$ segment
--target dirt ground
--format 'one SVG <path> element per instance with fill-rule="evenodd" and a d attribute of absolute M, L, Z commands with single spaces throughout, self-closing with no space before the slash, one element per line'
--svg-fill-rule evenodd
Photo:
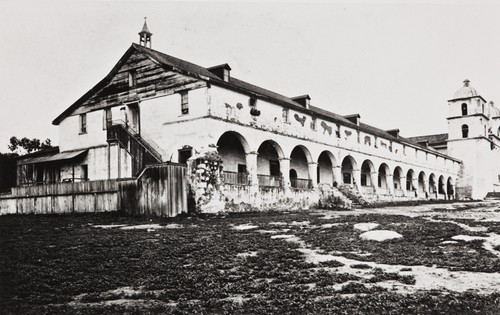
<path fill-rule="evenodd" d="M 158 313 L 181 314 L 500 314 L 500 202 L 463 203 L 389 207 L 346 211 L 316 211 L 248 213 L 160 219 L 132 218 L 113 213 L 76 215 L 10 215 L 0 217 L 0 314 L 46 314 L 69 313 L 73 314 Z"/>

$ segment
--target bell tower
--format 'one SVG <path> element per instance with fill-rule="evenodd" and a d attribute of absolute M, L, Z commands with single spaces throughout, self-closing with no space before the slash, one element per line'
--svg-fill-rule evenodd
<path fill-rule="evenodd" d="M 489 118 L 488 107 L 487 103 L 470 84 L 470 81 L 466 79 L 463 86 L 455 92 L 453 99 L 448 101 L 449 107 L 448 126 L 449 136 L 449 140 L 457 140 L 461 139 L 465 141 L 468 139 L 476 139 L 482 137 L 487 137 L 488 124 Z"/>
<path fill-rule="evenodd" d="M 142 46 L 152 48 L 151 39 L 151 38 L 153 34 L 149 31 L 146 20 L 147 19 L 145 16 L 144 20 L 144 24 L 142 29 L 141 32 L 138 33 L 140 37 L 139 38 L 139 44 Z"/>
<path fill-rule="evenodd" d="M 498 172 L 494 169 L 494 165 L 498 164 L 495 160 L 495 155 L 492 151 L 492 144 L 489 138 L 490 122 L 491 118 L 489 105 L 470 84 L 470 80 L 463 80 L 464 84 L 460 89 L 456 91 L 452 99 L 448 100 L 449 112 L 448 119 L 448 131 L 447 154 L 458 159 L 462 160 L 462 169 L 456 183 L 456 191 L 459 198 L 483 199 L 491 189 L 495 181 L 494 177 Z"/>

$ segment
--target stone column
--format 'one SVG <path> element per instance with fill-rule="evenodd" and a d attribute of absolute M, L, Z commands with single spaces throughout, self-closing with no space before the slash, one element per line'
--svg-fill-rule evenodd
<path fill-rule="evenodd" d="M 340 186 L 343 182 L 342 174 L 340 166 L 336 166 L 332 168 L 333 176 L 333 180 L 332 184 L 333 186 L 333 182 L 337 182 L 337 186 Z"/>
<path fill-rule="evenodd" d="M 431 186 L 433 187 L 433 191 L 434 192 L 430 193 L 430 195 L 432 198 L 433 199 L 437 199 L 437 186 L 435 183 Z M 430 190 L 430 185 L 429 187 L 429 192 Z"/>
<path fill-rule="evenodd" d="M 310 162 L 309 164 L 308 162 L 309 178 L 311 181 L 311 188 L 313 188 L 313 189 L 317 187 L 317 183 L 318 179 L 317 174 L 317 163 L 315 162 Z"/>
<path fill-rule="evenodd" d="M 407 196 L 408 194 L 407 195 L 406 184 L 406 176 L 401 176 L 400 179 L 400 186 L 401 186 L 400 188 L 403 192 L 403 196 Z"/>
<path fill-rule="evenodd" d="M 354 169 L 352 170 L 353 184 L 357 187 L 358 191 L 362 192 L 361 191 L 361 170 L 359 169 Z"/>
<path fill-rule="evenodd" d="M 421 196 L 427 199 L 429 198 L 430 193 L 428 184 L 428 180 L 424 178 L 423 183 L 424 196 Z"/>
<path fill-rule="evenodd" d="M 378 186 L 378 172 L 371 172 L 370 175 L 371 185 L 374 189 L 374 191 L 375 193 Z"/>
<path fill-rule="evenodd" d="M 395 195 L 394 186 L 394 182 L 393 175 L 391 174 L 386 174 L 386 177 L 387 187 L 390 195 L 394 196 Z"/>
<path fill-rule="evenodd" d="M 412 178 L 412 185 L 416 190 L 417 194 L 413 193 L 412 196 L 418 196 L 418 177 L 416 178 Z"/>
<path fill-rule="evenodd" d="M 280 171 L 282 175 L 282 184 L 285 191 L 290 190 L 291 185 L 290 180 L 290 159 L 288 158 L 281 158 L 280 160 L 279 158 L 280 166 Z"/>
<path fill-rule="evenodd" d="M 259 183 L 258 182 L 258 176 L 257 161 L 258 153 L 256 152 L 250 152 L 246 154 L 246 166 L 247 172 L 249 176 L 249 180 L 251 187 L 251 192 L 254 193 L 258 192 Z"/>

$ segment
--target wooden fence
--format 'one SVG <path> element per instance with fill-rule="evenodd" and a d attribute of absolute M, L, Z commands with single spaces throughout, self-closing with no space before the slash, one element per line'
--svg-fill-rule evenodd
<path fill-rule="evenodd" d="M 45 184 L 29 186 L 24 186 L 12 188 L 12 194 L 0 196 L 0 214 L 13 213 L 25 214 L 30 213 L 44 214 L 49 213 L 93 212 L 108 211 L 115 211 L 120 209 L 120 201 L 118 198 L 118 185 L 116 180 L 99 180 L 74 183 L 65 183 Z"/>
<path fill-rule="evenodd" d="M 71 183 L 62 183 L 15 187 L 10 195 L 0 195 L 0 214 L 16 213 L 21 214 L 33 213 L 37 214 L 60 213 L 87 212 L 117 211 L 121 210 L 133 215 L 153 215 L 167 217 L 172 217 L 178 214 L 187 212 L 187 194 L 186 167 L 174 164 L 159 164 L 147 167 L 137 179 L 117 180 L 102 180 Z"/>
<path fill-rule="evenodd" d="M 188 211 L 187 202 L 187 196 L 186 167 L 174 164 L 161 164 L 147 166 L 137 180 L 119 181 L 119 186 L 121 205 L 122 209 L 128 213 L 134 215 L 148 215 L 168 217 L 172 217 Z"/>

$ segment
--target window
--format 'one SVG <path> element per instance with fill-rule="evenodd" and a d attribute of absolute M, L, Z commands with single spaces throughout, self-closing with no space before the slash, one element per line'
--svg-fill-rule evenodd
<path fill-rule="evenodd" d="M 316 131 L 316 123 L 317 121 L 316 117 L 312 117 L 311 125 L 311 129 L 315 131 Z"/>
<path fill-rule="evenodd" d="M 269 161 L 270 171 L 270 175 L 273 176 L 280 176 L 280 168 L 279 161 L 275 160 L 271 160 Z"/>
<path fill-rule="evenodd" d="M 80 134 L 84 134 L 87 133 L 87 124 L 86 113 L 82 114 L 80 114 L 80 125 L 79 132 Z"/>
<path fill-rule="evenodd" d="M 249 106 L 252 107 L 256 107 L 256 99 L 254 98 L 250 98 L 249 101 Z"/>
<path fill-rule="evenodd" d="M 361 185 L 363 186 L 367 186 L 367 178 L 366 174 L 361 174 Z"/>
<path fill-rule="evenodd" d="M 466 103 L 462 103 L 461 108 L 462 112 L 462 116 L 464 116 L 468 115 L 467 103 L 466 105 Z"/>
<path fill-rule="evenodd" d="M 185 164 L 186 164 L 188 159 L 192 156 L 192 148 L 188 146 L 188 147 L 178 150 L 178 163 Z"/>
<path fill-rule="evenodd" d="M 137 83 L 136 74 L 136 72 L 134 71 L 130 71 L 128 74 L 128 81 L 129 87 L 135 87 Z"/>
<path fill-rule="evenodd" d="M 81 165 L 81 177 L 80 175 L 81 180 L 86 180 L 84 181 L 88 180 L 88 165 L 84 164 L 85 165 Z"/>
<path fill-rule="evenodd" d="M 289 123 L 289 109 L 283 108 L 282 112 L 283 122 L 288 123 Z"/>
<path fill-rule="evenodd" d="M 343 173 L 343 180 L 344 184 L 351 184 L 351 174 L 349 173 Z"/>
<path fill-rule="evenodd" d="M 184 92 L 180 92 L 181 98 L 181 111 L 182 115 L 190 114 L 189 113 L 189 107 L 188 92 L 186 91 L 182 91 Z"/>
<path fill-rule="evenodd" d="M 239 164 L 237 165 L 238 171 L 238 173 L 246 173 L 247 171 L 246 165 L 244 164 Z"/>
<path fill-rule="evenodd" d="M 469 129 L 468 125 L 464 124 L 463 126 L 462 124 L 462 138 L 468 138 L 469 133 Z"/>
<path fill-rule="evenodd" d="M 25 183 L 28 183 L 33 181 L 34 171 L 34 164 L 26 164 L 26 172 Z"/>
<path fill-rule="evenodd" d="M 107 108 L 103 110 L 103 130 L 106 130 L 110 125 L 111 127 L 112 121 L 112 115 L 111 108 Z"/>

